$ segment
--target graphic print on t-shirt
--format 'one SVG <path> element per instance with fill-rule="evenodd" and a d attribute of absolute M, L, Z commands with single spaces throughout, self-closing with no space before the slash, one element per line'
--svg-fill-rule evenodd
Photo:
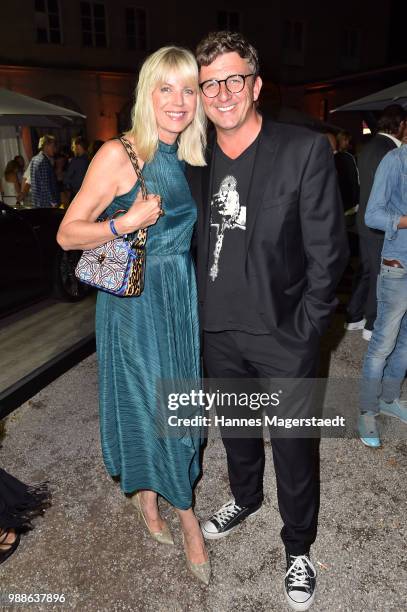
<path fill-rule="evenodd" d="M 211 227 L 216 228 L 216 238 L 213 256 L 213 261 L 209 274 L 212 281 L 215 281 L 219 273 L 219 263 L 224 237 L 226 231 L 235 229 L 246 230 L 246 206 L 240 204 L 239 195 L 237 188 L 237 181 L 234 176 L 228 175 L 223 178 L 220 184 L 218 191 L 213 195 L 211 203 Z"/>

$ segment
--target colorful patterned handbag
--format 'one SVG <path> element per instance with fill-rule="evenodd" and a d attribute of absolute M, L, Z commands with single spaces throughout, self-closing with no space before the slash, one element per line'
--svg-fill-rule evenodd
<path fill-rule="evenodd" d="M 75 270 L 75 274 L 79 280 L 98 289 L 123 297 L 136 297 L 142 294 L 144 286 L 144 279 L 146 255 L 145 250 L 147 239 L 147 229 L 139 229 L 134 239 L 124 235 L 114 239 L 93 249 L 84 250 Z M 143 198 L 147 199 L 147 192 L 144 179 L 138 164 L 137 156 L 133 150 L 131 143 L 123 137 L 119 138 L 128 154 L 140 183 Z M 118 210 L 111 218 L 126 211 Z"/>

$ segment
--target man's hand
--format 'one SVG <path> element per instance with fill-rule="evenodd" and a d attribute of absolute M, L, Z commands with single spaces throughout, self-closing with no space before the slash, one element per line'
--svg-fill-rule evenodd
<path fill-rule="evenodd" d="M 401 229 L 407 229 L 407 215 L 403 215 L 405 216 L 402 216 L 398 225 L 398 228 Z"/>

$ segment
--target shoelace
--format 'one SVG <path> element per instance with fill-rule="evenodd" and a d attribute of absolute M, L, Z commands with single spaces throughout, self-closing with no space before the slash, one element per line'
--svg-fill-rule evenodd
<path fill-rule="evenodd" d="M 234 502 L 229 502 L 222 506 L 219 511 L 214 514 L 212 518 L 218 522 L 222 528 L 226 522 L 230 519 L 234 517 L 237 513 L 241 511 L 241 507 L 237 506 Z"/>
<path fill-rule="evenodd" d="M 303 588 L 307 590 L 310 588 L 309 578 L 316 578 L 316 570 L 308 557 L 304 555 L 298 556 L 290 555 L 290 561 L 294 560 L 286 573 L 286 577 L 289 577 L 289 584 L 290 588 L 296 587 L 299 588 Z M 309 574 L 308 569 L 309 567 L 313 574 Z"/>

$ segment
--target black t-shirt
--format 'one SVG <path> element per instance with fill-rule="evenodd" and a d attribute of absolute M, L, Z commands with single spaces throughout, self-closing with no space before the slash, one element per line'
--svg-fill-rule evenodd
<path fill-rule="evenodd" d="M 246 247 L 246 213 L 250 209 L 249 194 L 257 146 L 258 138 L 236 159 L 230 159 L 216 144 L 213 172 L 212 171 L 210 236 L 207 285 L 204 312 L 204 330 L 212 331 L 237 330 L 260 334 L 268 332 L 257 310 L 254 296 L 250 294 L 245 271 Z"/>

